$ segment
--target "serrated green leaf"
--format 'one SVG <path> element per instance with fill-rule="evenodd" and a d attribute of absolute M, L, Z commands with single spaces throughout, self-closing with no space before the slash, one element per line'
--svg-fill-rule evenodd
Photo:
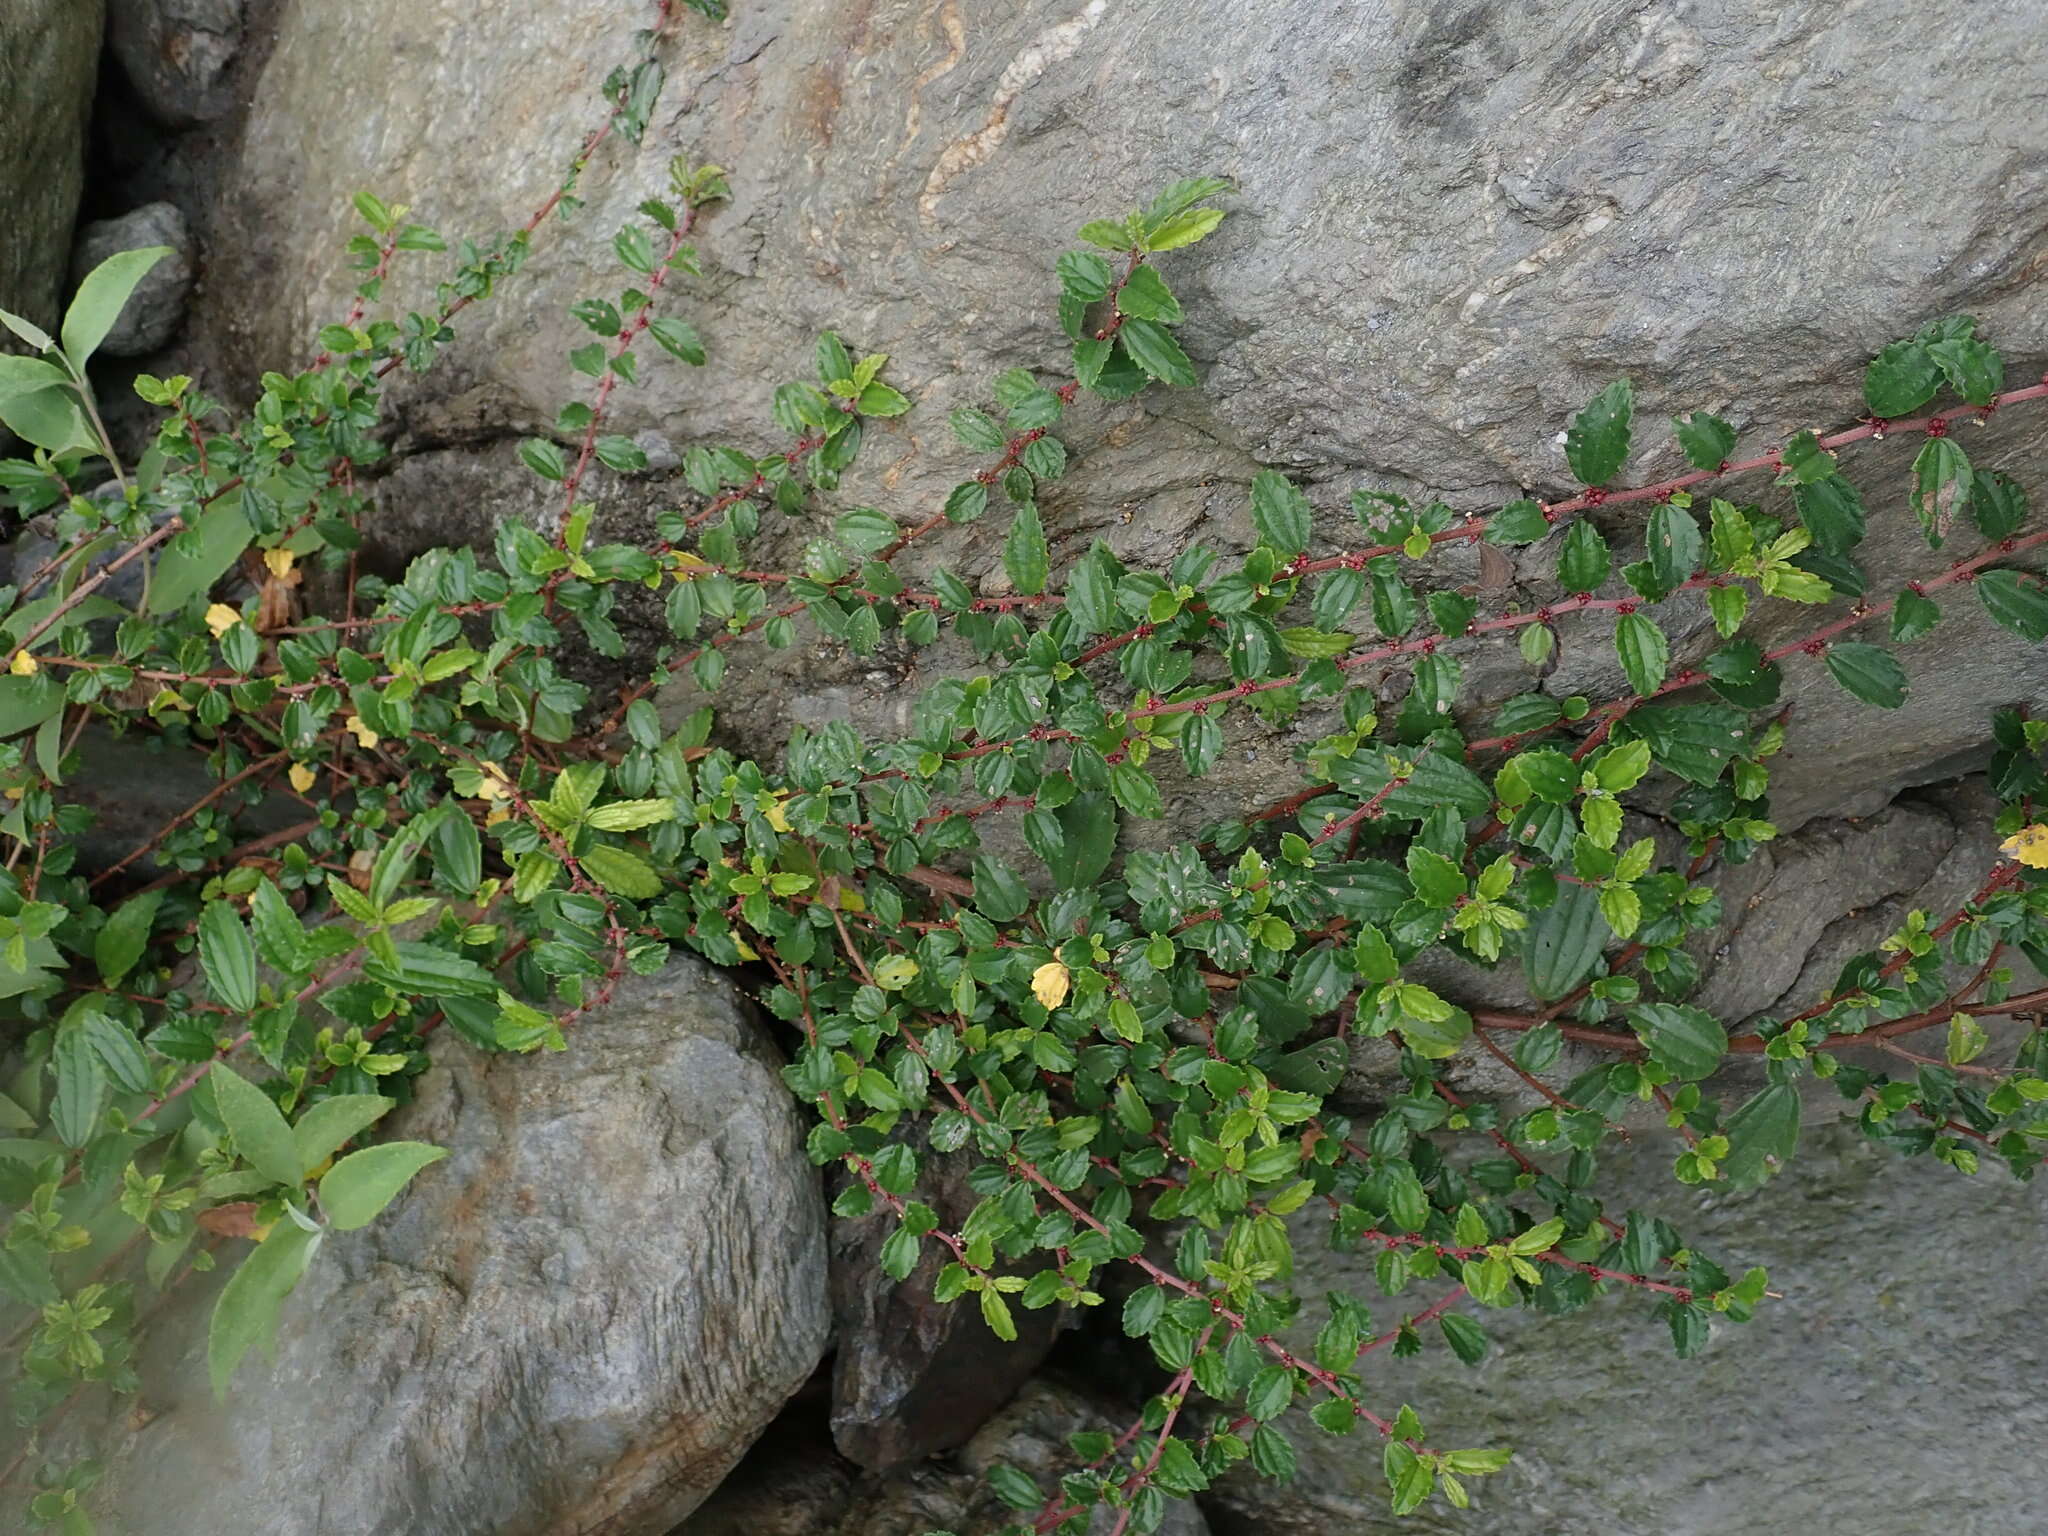
<path fill-rule="evenodd" d="M 1662 684 L 1668 672 L 1669 650 L 1665 634 L 1654 621 L 1640 611 L 1620 615 L 1615 632 L 1616 650 L 1630 686 L 1640 695 L 1651 695 Z"/>
<path fill-rule="evenodd" d="M 1997 350 L 1974 338 L 1953 338 L 1935 342 L 1927 347 L 1927 353 L 1939 368 L 1953 391 L 1972 406 L 1988 405 L 2002 391 L 2004 380 L 2003 360 Z"/>
<path fill-rule="evenodd" d="M 1886 709 L 1902 707 L 1907 695 L 1907 682 L 1903 669 L 1890 652 L 1876 645 L 1858 642 L 1836 642 L 1827 652 L 1826 665 L 1830 674 L 1843 689 L 1864 702 Z"/>
<path fill-rule="evenodd" d="M 1684 419 L 1674 418 L 1673 423 L 1679 443 L 1689 463 L 1696 469 L 1709 472 L 1717 471 L 1728 459 L 1736 441 L 1734 429 L 1719 417 L 1704 411 L 1699 411 Z"/>
<path fill-rule="evenodd" d="M 2000 625 L 2034 645 L 2048 638 L 2048 592 L 2044 592 L 2041 577 L 2008 569 L 1994 569 L 1980 572 L 1975 583 L 1977 594 L 1987 613 Z M 1901 601 L 1910 594 L 1901 594 Z"/>
<path fill-rule="evenodd" d="M 1827 553 L 1844 554 L 1864 539 L 1866 528 L 1865 512 L 1856 488 L 1839 474 L 1830 474 L 1798 486 L 1793 495 L 1801 522 L 1812 536 L 1814 546 Z"/>
<path fill-rule="evenodd" d="M 218 900 L 206 904 L 199 922 L 199 950 L 202 968 L 213 998 L 235 1013 L 246 1014 L 256 1007 L 258 999 L 255 949 L 246 925 L 228 901 Z"/>
<path fill-rule="evenodd" d="M 1157 323 L 1139 319 L 1127 319 L 1117 334 L 1130 358 L 1152 378 L 1174 387 L 1193 388 L 1198 381 L 1193 365 L 1172 335 Z"/>
<path fill-rule="evenodd" d="M 585 872 L 612 894 L 635 900 L 651 900 L 661 895 L 662 883 L 656 871 L 637 855 L 626 850 L 606 845 L 594 845 L 578 857 Z"/>
<path fill-rule="evenodd" d="M 1611 570 L 1611 554 L 1606 539 L 1591 522 L 1582 518 L 1572 524 L 1563 542 L 1558 562 L 1556 580 L 1570 593 L 1594 592 L 1606 582 Z"/>
<path fill-rule="evenodd" d="M 1697 523 L 1689 511 L 1669 503 L 1658 504 L 1651 514 L 1647 536 L 1648 558 L 1664 592 L 1674 590 L 1692 577 L 1699 567 L 1704 547 L 1703 539 Z"/>
<path fill-rule="evenodd" d="M 1931 399 L 1943 380 L 1940 368 L 1922 342 L 1912 339 L 1895 342 L 1882 350 L 1865 371 L 1864 393 L 1872 414 L 1885 420 L 1907 416 Z"/>
<path fill-rule="evenodd" d="M 162 889 L 144 891 L 123 903 L 104 924 L 94 939 L 94 957 L 102 982 L 115 988 L 140 960 L 145 950 L 154 918 L 165 894 Z"/>
<path fill-rule="evenodd" d="M 1044 593 L 1049 573 L 1049 551 L 1036 505 L 1028 502 L 1020 507 L 1013 520 L 1003 545 L 1003 565 L 1012 585 L 1017 592 L 1028 595 Z"/>
<path fill-rule="evenodd" d="M 1602 486 L 1620 470 L 1627 458 L 1630 446 L 1633 398 L 1630 380 L 1617 379 L 1575 416 L 1566 434 L 1566 459 L 1575 476 L 1588 487 Z"/>
<path fill-rule="evenodd" d="M 1311 509 L 1306 497 L 1281 474 L 1271 469 L 1262 469 L 1254 475 L 1252 487 L 1252 516 L 1262 542 L 1280 554 L 1290 556 L 1298 553 L 1306 547 L 1311 531 Z"/>

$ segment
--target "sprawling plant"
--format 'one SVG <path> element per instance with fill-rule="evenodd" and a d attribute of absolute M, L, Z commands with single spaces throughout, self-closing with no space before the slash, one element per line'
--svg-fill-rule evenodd
<path fill-rule="evenodd" d="M 638 139 L 661 85 L 658 28 L 605 86 L 611 110 L 549 202 L 515 234 L 458 247 L 434 312 L 369 319 L 393 261 L 445 242 L 366 194 L 358 302 L 304 372 L 270 374 L 246 416 L 172 378 L 137 382 L 165 419 L 139 464 L 123 466 L 96 410 L 85 364 L 152 255 L 124 255 L 86 280 L 57 338 L 3 317 L 35 355 L 0 358 L 0 417 L 34 448 L 0 467 L 0 495 L 53 528 L 57 553 L 6 591 L 0 709 L 0 992 L 20 1038 L 0 1111 L 1 1291 L 17 1308 L 12 1402 L 24 1424 L 50 1420 L 89 1388 L 134 1389 L 133 1342 L 158 1290 L 228 1260 L 209 1356 L 223 1392 L 329 1234 L 368 1223 L 440 1151 L 371 1137 L 445 1034 L 483 1052 L 573 1048 L 578 1019 L 682 945 L 755 978 L 792 1044 L 788 1086 L 817 1109 L 810 1154 L 849 1173 L 837 1211 L 896 1218 L 881 1264 L 899 1280 L 936 1244 L 941 1299 L 970 1296 L 995 1335 L 1015 1337 L 1014 1308 L 1119 1306 L 1162 1374 L 1136 1423 L 1075 1437 L 1076 1469 L 1053 1490 L 1001 1469 L 994 1486 L 1032 1531 L 1081 1531 L 1099 1504 L 1136 1532 L 1240 1461 L 1286 1478 L 1301 1432 L 1376 1438 L 1396 1511 L 1501 1468 L 1509 1448 L 1446 1448 L 1411 1407 L 1374 1401 L 1366 1357 L 1435 1347 L 1477 1362 L 1489 1308 L 1565 1313 L 1632 1291 L 1664 1317 L 1681 1356 L 1766 1297 L 1764 1271 L 1723 1267 L 1656 1215 L 1607 1208 L 1599 1160 L 1625 1116 L 1651 1114 L 1679 1134 L 1678 1181 L 1758 1183 L 1796 1152 L 1802 1079 L 1831 1081 L 1873 1140 L 1974 1173 L 1987 1157 L 2029 1177 L 2048 1137 L 2048 1033 L 1991 1041 L 1977 1014 L 2039 1016 L 2048 992 L 2012 996 L 2009 955 L 2048 967 L 2048 830 L 2037 823 L 2048 725 L 2014 708 L 1992 722 L 2005 854 L 1957 912 L 1917 914 L 1802 1012 L 1735 1028 L 1686 1001 L 1699 976 L 1685 942 L 1721 917 L 1711 876 L 1768 841 L 1783 662 L 1805 653 L 1873 708 L 1905 700 L 1896 647 L 1921 642 L 1959 598 L 2035 643 L 2048 636 L 2048 592 L 2019 559 L 2047 542 L 2016 483 L 1973 468 L 1952 428 L 2048 396 L 2048 381 L 2007 390 L 1999 354 L 1962 316 L 1930 324 L 1871 363 L 1862 424 L 1735 458 L 1737 433 L 1705 411 L 1674 423 L 1688 474 L 1618 489 L 1639 425 L 1626 380 L 1580 411 L 1565 439 L 1578 493 L 1471 516 L 1386 493 L 1353 493 L 1357 533 L 1272 469 L 1249 486 L 1254 549 L 1189 545 L 1166 570 L 1130 569 L 1100 542 L 1055 574 L 1036 495 L 1068 465 L 1058 428 L 1076 400 L 1196 386 L 1169 269 L 1223 221 L 1221 180 L 1181 180 L 1128 216 L 1089 223 L 1056 265 L 1072 375 L 1001 374 L 990 410 L 954 410 L 962 477 L 940 506 L 822 511 L 873 422 L 910 411 L 879 355 L 820 337 L 815 378 L 774 392 L 781 447 L 695 446 L 653 542 L 606 542 L 586 494 L 592 475 L 646 472 L 643 451 L 607 428 L 614 396 L 665 356 L 698 367 L 708 348 L 673 310 L 723 173 L 684 165 L 613 243 L 625 283 L 576 307 L 592 338 L 568 360 L 591 383 L 520 456 L 559 498 L 541 527 L 506 521 L 490 549 L 434 549 L 389 582 L 361 570 L 383 380 L 431 366 L 461 312 L 509 280 L 604 138 Z M 665 721 L 649 696 L 683 673 L 709 693 L 754 646 L 789 647 L 805 623 L 857 654 L 957 634 L 983 668 L 927 687 L 906 738 L 870 742 L 844 723 L 793 733 L 779 762 L 720 746 L 710 710 Z M 115 864 L 78 864 L 88 811 L 66 800 L 89 726 L 205 757 L 216 787 Z M 1120 827 L 1163 814 L 1164 785 L 1210 773 L 1236 724 L 1313 723 L 1297 791 L 1251 816 L 1119 853 Z M 1934 553 L 1921 579 L 1877 593 L 1854 559 L 1869 513 L 1836 454 L 1887 435 L 1920 437 L 1909 505 Z M 615 605 L 630 588 L 660 594 L 672 640 L 618 698 L 599 697 L 562 662 L 565 639 L 623 658 Z M 1298 1329 L 1292 1253 L 1318 1233 L 1373 1253 L 1379 1300 L 1339 1296 L 1318 1330 Z M 1001 517 L 1005 596 L 941 569 L 913 588 L 897 558 L 940 528 Z M 1537 686 L 1588 614 L 1610 616 L 1626 694 L 1558 698 Z M 1531 1009 L 1467 1008 L 1410 973 L 1431 949 L 1524 973 Z M 1458 703 L 1473 638 L 1516 631 L 1530 686 L 1482 719 Z M 918 1196 L 921 1155 L 973 1149 L 979 1206 L 953 1231 Z M 1395 1046 L 1399 1068 L 1371 1114 L 1338 1114 L 1329 1099 L 1361 1037 Z M 91 1467 L 44 1469 L 35 1517 L 81 1531 Z M 1507 1104 L 1462 1095 L 1447 1074 L 1473 1052 L 1496 1058 L 1528 1091 Z M 751 542 L 791 526 L 811 532 L 798 570 L 754 569 Z M 1430 588 L 1432 557 L 1475 545 L 1493 578 Z M 1749 635 L 1776 606 L 1811 612 L 1803 636 L 1769 648 Z M 1669 618 L 1703 602 L 1715 642 L 1673 646 Z M 1676 837 L 1660 845 L 1627 805 L 1651 786 Z M 1391 705 L 1358 678 L 1398 658 L 1410 681 Z M 1026 862 L 981 851 L 993 818 L 1018 826 Z M 297 820 L 251 836 L 244 814 L 283 801 Z"/>

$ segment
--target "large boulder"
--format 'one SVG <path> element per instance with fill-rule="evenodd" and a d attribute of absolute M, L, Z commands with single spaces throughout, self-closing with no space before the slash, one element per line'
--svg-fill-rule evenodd
<path fill-rule="evenodd" d="M 488 1531 L 501 1536 L 633 1536 L 664 1531 L 710 1492 L 818 1363 L 828 1337 L 822 1190 L 771 1046 L 730 983 L 695 961 L 678 959 L 656 977 L 633 980 L 577 1025 L 573 1050 L 555 1057 L 482 1056 L 450 1039 L 391 1133 L 445 1144 L 451 1156 L 421 1176 L 391 1213 L 361 1232 L 331 1237 L 285 1311 L 275 1367 L 249 1360 L 222 1404 L 212 1401 L 204 1361 L 206 1315 L 218 1286 L 187 1284 L 150 1325 L 140 1398 L 113 1403 L 97 1433 L 112 1470 L 93 1498 L 106 1530 L 251 1536 L 391 1536 Z"/>
<path fill-rule="evenodd" d="M 1169 258 L 1204 390 L 1076 411 L 1065 427 L 1084 463 L 1043 499 L 1057 557 L 1101 533 L 1141 554 L 1248 535 L 1244 481 L 1260 462 L 1304 473 L 1326 506 L 1360 483 L 1437 492 L 1463 511 L 1569 485 L 1557 434 L 1571 411 L 1615 373 L 1634 378 L 1646 477 L 1681 464 L 1661 416 L 1705 406 L 1738 426 L 1745 450 L 1855 418 L 1861 365 L 1882 344 L 1936 314 L 1973 310 L 2027 378 L 2048 354 L 2048 288 L 2025 280 L 2048 194 L 2032 166 L 2048 84 L 2027 6 L 1980 7 L 1968 27 L 1933 27 L 1913 0 L 1871 0 L 1844 26 L 1833 7 L 1583 0 L 1538 7 L 1401 3 L 1368 11 L 1250 0 L 1193 26 L 1180 0 L 1036 0 L 1000 7 L 751 0 L 722 28 L 684 13 L 664 51 L 672 83 L 642 145 L 609 142 L 577 188 L 589 204 L 572 225 L 549 225 L 520 277 L 468 316 L 448 367 L 402 394 L 401 419 L 428 442 L 543 428 L 571 387 L 572 301 L 617 286 L 610 236 L 681 155 L 729 166 L 735 197 L 703 229 L 706 281 L 684 301 L 714 350 L 717 388 L 672 365 L 614 396 L 621 428 L 769 444 L 767 394 L 806 368 L 811 334 L 828 325 L 892 355 L 891 372 L 925 407 L 869 444 L 873 468 L 847 490 L 908 520 L 926 516 L 966 462 L 941 423 L 1003 366 L 1061 367 L 1051 260 L 1077 226 L 1178 175 L 1219 171 L 1237 182 L 1234 217 L 1204 246 Z M 505 230 L 544 199 L 594 115 L 594 87 L 647 14 L 550 0 L 478 20 L 462 0 L 289 0 L 256 94 L 211 300 L 242 377 L 303 354 L 314 328 L 348 307 L 349 193 L 366 184 L 454 236 Z M 1791 669 L 1806 739 L 1779 761 L 1786 823 L 1958 770 L 1985 739 L 1988 709 L 2048 689 L 2048 661 L 1989 623 L 1962 592 L 1940 637 L 1909 656 L 1916 697 L 1879 729 L 1802 659 Z M 1893 441 L 1845 460 L 1874 507 L 1873 575 L 1885 587 L 1930 565 L 1902 505 L 1909 445 Z M 1973 455 L 2038 483 L 2048 463 L 2048 414 L 2035 409 L 1968 437 Z M 904 564 L 996 567 L 995 520 L 925 540 Z M 440 267 L 408 260 L 387 289 L 399 307 L 425 303 Z M 805 657 L 733 683 L 783 705 Z M 879 729 L 891 711 L 809 686 L 796 691 Z M 381 40 L 376 71 L 332 67 L 368 36 Z M 1198 797 L 1212 810 L 1234 801 L 1227 783 Z M 1626 534 L 1640 512 L 1618 507 L 1607 523 Z"/>
<path fill-rule="evenodd" d="M 0 9 L 0 209 L 0 306 L 54 332 L 83 183 L 86 130 L 95 89 L 103 12 L 103 0 L 12 0 Z M 0 351 L 14 344 L 0 332 Z"/>

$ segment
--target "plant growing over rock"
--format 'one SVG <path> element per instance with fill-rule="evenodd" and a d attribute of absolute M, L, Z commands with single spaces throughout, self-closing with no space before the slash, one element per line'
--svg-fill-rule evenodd
<path fill-rule="evenodd" d="M 1136 1422 L 1075 1437 L 1075 1470 L 1052 1489 L 1013 1469 L 994 1478 L 1024 1529 L 1081 1531 L 1099 1504 L 1135 1532 L 1239 1463 L 1286 1478 L 1299 1434 L 1358 1435 L 1377 1447 L 1396 1512 L 1502 1469 L 1511 1448 L 1447 1445 L 1414 1406 L 1375 1400 L 1365 1363 L 1378 1350 L 1485 1355 L 1487 1309 L 1568 1313 L 1628 1291 L 1664 1318 L 1681 1357 L 1765 1303 L 1765 1272 L 1698 1251 L 1663 1218 L 1604 1207 L 1598 1158 L 1629 1116 L 1675 1130 L 1679 1182 L 1757 1185 L 1796 1152 L 1803 1090 L 1839 1091 L 1872 1140 L 1973 1173 L 1989 1160 L 2029 1177 L 2048 1137 L 2048 1033 L 1982 1025 L 2048 1007 L 2048 991 L 2014 992 L 2012 958 L 2048 969 L 2047 725 L 2014 708 L 1992 722 L 2003 853 L 1958 911 L 1917 914 L 1802 1011 L 1742 1027 L 1687 1002 L 1700 974 L 1684 943 L 1720 916 L 1711 874 L 1767 842 L 1785 663 L 1807 656 L 1874 711 L 1907 696 L 1896 648 L 1922 642 L 1960 600 L 2034 643 L 2048 637 L 2048 593 L 2023 558 L 2047 543 L 2018 484 L 1973 466 L 1954 429 L 2044 400 L 1962 316 L 1931 323 L 1870 364 L 1861 424 L 1748 452 L 1706 411 L 1673 422 L 1689 473 L 1620 487 L 1641 423 L 1625 379 L 1591 400 L 1565 437 L 1578 494 L 1477 514 L 1361 491 L 1346 535 L 1278 470 L 1250 483 L 1251 551 L 1188 545 L 1166 570 L 1130 569 L 1099 543 L 1057 571 L 1036 495 L 1068 467 L 1059 424 L 1077 401 L 1196 386 L 1172 264 L 1223 222 L 1227 182 L 1190 177 L 1122 217 L 1089 222 L 1055 263 L 1072 373 L 1007 372 L 949 422 L 964 467 L 942 506 L 821 512 L 872 428 L 914 409 L 879 353 L 822 335 L 812 373 L 774 392 L 778 449 L 698 445 L 653 541 L 608 540 L 587 494 L 592 477 L 649 467 L 610 409 L 646 366 L 704 366 L 716 349 L 676 313 L 725 173 L 684 164 L 613 243 L 623 277 L 579 306 L 581 396 L 519 450 L 555 508 L 540 527 L 506 521 L 489 550 L 438 548 L 384 581 L 357 560 L 385 379 L 430 367 L 463 311 L 509 281 L 604 137 L 640 138 L 662 86 L 659 28 L 605 85 L 610 114 L 520 231 L 456 248 L 435 311 L 371 319 L 395 261 L 450 252 L 443 238 L 365 193 L 358 301 L 303 372 L 270 374 L 247 416 L 172 377 L 137 384 L 165 420 L 138 464 L 121 464 L 84 372 L 149 255 L 121 256 L 87 280 L 56 338 L 5 317 L 37 356 L 0 359 L 0 416 L 34 451 L 0 466 L 0 494 L 54 525 L 59 552 L 7 595 L 0 703 L 0 987 L 26 1038 L 2 1100 L 0 1292 L 33 1311 L 16 1331 L 15 1411 L 48 1419 L 92 1386 L 127 1391 L 152 1292 L 232 1261 L 208 1345 L 215 1390 L 229 1391 L 327 1235 L 372 1221 L 439 1149 L 370 1138 L 449 1031 L 477 1051 L 573 1050 L 577 1020 L 681 944 L 753 976 L 795 1045 L 785 1079 L 818 1113 L 810 1154 L 849 1173 L 840 1213 L 890 1212 L 889 1275 L 942 1248 L 938 1289 L 1013 1338 L 1017 1309 L 1114 1307 L 1162 1373 Z M 713 693 L 752 646 L 789 647 L 805 624 L 860 653 L 958 635 L 982 669 L 928 686 L 902 739 L 797 728 L 778 763 L 720 747 L 711 710 L 664 721 L 650 695 L 673 676 Z M 113 866 L 80 865 L 86 810 L 66 800 L 88 726 L 205 755 L 217 787 Z M 1163 816 L 1174 779 L 1207 774 L 1246 718 L 1317 723 L 1295 786 L 1258 815 L 1119 850 L 1120 828 Z M 983 594 L 946 570 L 913 588 L 896 557 L 943 526 L 999 518 L 1007 591 Z M 1380 1297 L 1337 1297 L 1304 1329 L 1292 1257 L 1315 1230 L 1374 1253 Z M 1625 692 L 1559 699 L 1533 686 L 1589 615 L 1609 619 Z M 1532 605 L 1427 579 L 1438 554 L 1541 559 L 1562 596 Z M 1870 518 L 1912 515 L 1930 550 L 1925 575 L 1896 592 L 1870 591 L 1854 556 Z M 619 697 L 597 697 L 567 655 L 627 656 L 621 613 L 656 598 L 670 641 Z M 1907 509 L 1866 508 L 1837 455 L 1884 436 L 1921 438 Z M 1516 634 L 1532 686 L 1481 717 L 1459 703 L 1474 637 Z M 1523 973 L 1532 1007 L 1470 1006 L 1417 978 L 1429 953 Z M 952 1230 L 919 1197 L 919 1146 L 976 1152 L 978 1207 Z M 1359 1041 L 1383 1041 L 1396 1066 L 1376 1113 L 1341 1115 L 1330 1101 Z M 90 1469 L 51 1468 L 34 1516 L 83 1531 Z M 757 569 L 752 541 L 790 519 L 818 527 L 798 569 Z M 1458 1090 L 1449 1068 L 1478 1052 L 1526 1095 L 1496 1103 Z M 1702 655 L 1671 639 L 1682 607 L 1703 604 L 1716 634 Z M 269 798 L 293 808 L 288 826 L 247 837 L 237 816 Z M 1391 702 L 1357 680 L 1397 658 L 1410 681 Z M 1651 798 L 1677 833 L 1660 841 L 1630 810 Z M 1615 539 L 1640 526 L 1643 557 L 1616 568 Z"/>

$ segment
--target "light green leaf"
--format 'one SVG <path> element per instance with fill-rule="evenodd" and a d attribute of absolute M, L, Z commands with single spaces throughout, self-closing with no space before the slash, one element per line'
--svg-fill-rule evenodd
<path fill-rule="evenodd" d="M 662 883 L 654 869 L 638 856 L 626 850 L 606 845 L 595 845 L 579 856 L 579 862 L 587 873 L 609 892 L 633 900 L 649 900 L 661 895 Z"/>
<path fill-rule="evenodd" d="M 153 921 L 164 895 L 162 888 L 142 892 L 121 905 L 101 928 L 94 941 L 94 957 L 102 982 L 115 988 L 140 960 L 146 946 Z"/>
<path fill-rule="evenodd" d="M 374 1123 L 396 1105 L 396 1100 L 373 1094 L 348 1094 L 326 1099 L 305 1112 L 291 1129 L 304 1175 L 308 1177 L 346 1142 Z"/>
<path fill-rule="evenodd" d="M 195 533 L 181 533 L 162 553 L 152 574 L 145 614 L 160 616 L 181 610 L 188 602 L 202 595 L 228 571 L 254 537 L 254 529 L 241 510 L 239 494 L 230 494 L 201 514 Z"/>
<path fill-rule="evenodd" d="M 1292 556 L 1305 548 L 1311 532 L 1311 509 L 1306 497 L 1279 472 L 1262 468 L 1254 476 L 1252 484 L 1252 515 L 1261 541 L 1282 555 Z"/>
<path fill-rule="evenodd" d="M 392 1142 L 359 1150 L 337 1161 L 319 1183 L 320 1204 L 333 1228 L 345 1231 L 359 1229 L 383 1211 L 418 1171 L 445 1157 L 448 1149 L 418 1142 Z"/>
<path fill-rule="evenodd" d="M 65 315 L 61 330 L 62 348 L 74 367 L 81 371 L 112 328 L 137 285 L 165 257 L 174 254 L 169 246 L 157 246 L 117 252 L 84 277 Z"/>
<path fill-rule="evenodd" d="M 274 1340 L 282 1305 L 303 1274 L 321 1237 L 288 1219 L 279 1221 L 229 1278 L 213 1310 L 209 1331 L 209 1372 L 216 1399 L 224 1398 L 228 1384 L 241 1360 L 259 1343 L 268 1348 Z"/>
<path fill-rule="evenodd" d="M 219 1114 L 243 1160 L 268 1179 L 297 1188 L 303 1183 L 303 1166 L 289 1125 L 269 1096 L 222 1061 L 215 1063 L 210 1074 Z"/>

